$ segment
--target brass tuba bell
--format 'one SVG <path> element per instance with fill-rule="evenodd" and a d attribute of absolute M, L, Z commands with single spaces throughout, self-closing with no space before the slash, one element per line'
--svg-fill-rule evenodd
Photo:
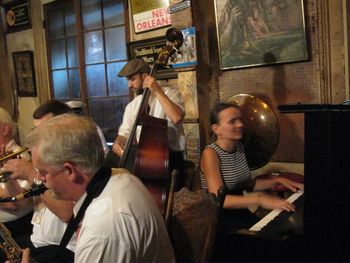
<path fill-rule="evenodd" d="M 244 134 L 242 140 L 244 146 L 248 164 L 251 170 L 260 168 L 269 162 L 270 159 L 276 150 L 279 142 L 279 124 L 276 115 L 269 105 L 260 99 L 250 94 L 238 94 L 229 98 L 224 102 L 235 104 L 240 107 L 242 114 L 242 120 L 244 124 Z"/>

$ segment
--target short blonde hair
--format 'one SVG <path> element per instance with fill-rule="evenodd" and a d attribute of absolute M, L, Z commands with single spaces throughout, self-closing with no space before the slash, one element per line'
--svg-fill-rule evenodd
<path fill-rule="evenodd" d="M 4 109 L 0 107 L 0 124 L 4 124 L 8 125 L 11 129 L 12 135 L 11 133 L 11 138 L 14 138 L 16 134 L 16 132 L 17 126 L 15 122 L 13 122 L 12 118 L 8 112 Z"/>

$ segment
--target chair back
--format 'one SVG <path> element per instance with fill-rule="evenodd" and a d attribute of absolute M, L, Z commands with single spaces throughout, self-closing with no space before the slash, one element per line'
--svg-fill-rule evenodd
<path fill-rule="evenodd" d="M 210 260 L 215 241 L 218 218 L 218 207 L 217 198 L 212 194 L 204 190 L 192 192 L 186 188 L 182 188 L 180 191 L 175 193 L 174 200 L 173 215 L 171 221 L 171 238 L 177 262 L 209 262 Z M 220 201 L 221 207 L 223 202 L 221 200 L 223 196 L 220 194 Z"/>

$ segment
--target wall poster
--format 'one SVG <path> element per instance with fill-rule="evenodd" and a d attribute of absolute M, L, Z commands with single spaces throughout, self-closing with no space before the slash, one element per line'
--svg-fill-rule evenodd
<path fill-rule="evenodd" d="M 174 54 L 169 60 L 172 67 L 177 68 L 195 67 L 197 64 L 196 40 L 196 32 L 195 27 L 188 27 L 190 28 L 181 29 L 184 39 L 183 43 L 179 49 L 179 52 Z"/>
<path fill-rule="evenodd" d="M 169 0 L 130 0 L 133 21 L 135 33 L 139 33 L 153 30 L 172 25 L 171 24 L 171 20 L 170 15 L 167 10 L 169 6 Z"/>

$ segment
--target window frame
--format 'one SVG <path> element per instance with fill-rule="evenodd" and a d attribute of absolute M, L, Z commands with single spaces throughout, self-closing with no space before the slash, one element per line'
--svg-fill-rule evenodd
<path fill-rule="evenodd" d="M 84 108 L 84 114 L 91 116 L 92 114 L 91 110 L 89 107 L 89 101 L 99 99 L 114 98 L 122 100 L 127 99 L 129 102 L 133 97 L 132 92 L 128 91 L 126 95 L 114 95 L 110 96 L 107 90 L 106 96 L 88 96 L 88 92 L 86 72 L 86 68 L 84 48 L 84 33 L 97 30 L 91 29 L 83 30 L 83 20 L 81 0 L 58 0 L 43 5 L 44 24 L 45 32 L 47 56 L 48 77 L 49 81 L 50 98 L 55 98 L 55 93 L 53 80 L 52 57 L 52 53 L 50 41 L 49 30 L 47 30 L 47 21 L 49 21 L 47 16 L 49 12 L 58 8 L 63 9 L 70 5 L 74 7 L 74 11 L 76 22 L 76 37 L 78 68 L 77 66 L 80 82 L 79 91 L 80 89 L 80 100 L 88 106 Z M 128 61 L 127 43 L 130 42 L 130 32 L 128 4 L 128 0 L 122 0 L 123 5 L 124 17 L 125 47 L 126 45 L 126 57 L 125 62 Z M 105 79 L 108 83 L 108 74 L 106 65 L 112 62 L 106 61 L 106 54 L 105 54 L 103 62 L 97 64 L 103 64 L 105 68 Z M 116 126 L 110 126 L 101 129 L 105 132 L 111 132 L 114 128 L 116 137 L 117 133 L 117 123 Z M 104 32 L 108 29 L 116 26 L 106 26 L 102 23 L 102 27 L 98 29 Z M 63 99 L 58 98 L 56 99 L 64 102 L 72 100 L 70 90 L 69 91 L 68 99 Z M 65 71 L 68 73 L 70 67 L 69 66 L 67 61 Z M 104 42 L 103 48 L 106 53 L 106 43 Z M 64 39 L 67 44 L 67 35 L 65 33 Z M 68 59 L 67 51 L 68 49 L 66 46 L 66 58 Z M 101 9 L 103 0 L 100 0 Z M 103 34 L 103 39 L 105 40 L 105 34 Z M 117 112 L 115 116 L 119 115 Z"/>

